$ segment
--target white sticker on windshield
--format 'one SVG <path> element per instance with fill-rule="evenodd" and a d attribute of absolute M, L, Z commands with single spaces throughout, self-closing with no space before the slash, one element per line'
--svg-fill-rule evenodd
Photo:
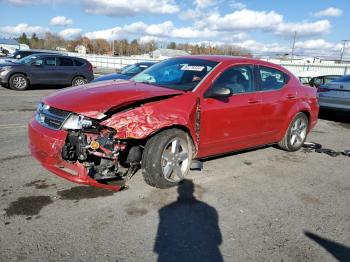
<path fill-rule="evenodd" d="M 186 71 L 204 71 L 202 70 L 206 67 L 202 66 L 196 66 L 184 65 L 181 69 L 181 70 Z"/>

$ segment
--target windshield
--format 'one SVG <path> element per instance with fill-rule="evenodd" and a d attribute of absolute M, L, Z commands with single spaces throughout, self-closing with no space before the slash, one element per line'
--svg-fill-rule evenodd
<path fill-rule="evenodd" d="M 213 61 L 189 58 L 172 58 L 174 59 L 169 59 L 153 66 L 144 71 L 131 79 L 132 81 L 146 83 L 173 89 L 186 91 L 190 91 L 194 89 L 198 84 L 218 63 Z"/>
<path fill-rule="evenodd" d="M 149 67 L 147 65 L 139 64 L 133 64 L 135 65 L 130 65 L 125 67 L 121 70 L 121 74 L 130 75 L 135 75 L 139 73 Z"/>
<path fill-rule="evenodd" d="M 25 64 L 29 63 L 33 61 L 38 57 L 34 55 L 29 55 L 31 56 L 28 56 L 18 60 L 19 61 L 17 61 L 13 63 L 21 64 Z"/>

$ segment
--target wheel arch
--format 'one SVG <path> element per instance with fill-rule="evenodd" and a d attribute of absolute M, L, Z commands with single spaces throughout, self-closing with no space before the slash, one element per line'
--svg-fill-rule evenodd
<path fill-rule="evenodd" d="M 192 144 L 193 152 L 193 156 L 197 156 L 196 155 L 198 151 L 198 146 L 195 139 L 190 130 L 187 126 L 178 124 L 173 124 L 175 125 L 165 126 L 163 127 L 157 130 L 156 130 L 150 134 L 145 138 L 145 142 L 147 142 L 147 141 L 161 132 L 171 129 L 179 129 L 183 131 L 188 134 L 191 140 Z"/>
<path fill-rule="evenodd" d="M 306 103 L 302 103 L 300 104 L 295 104 L 291 109 L 289 112 L 283 125 L 280 132 L 278 133 L 277 138 L 276 140 L 279 141 L 283 138 L 288 129 L 289 126 L 291 122 L 298 113 L 303 113 L 307 116 L 308 120 L 308 133 L 311 129 L 311 110 L 310 106 Z"/>
<path fill-rule="evenodd" d="M 87 79 L 84 75 L 80 74 L 76 74 L 78 75 L 74 75 L 71 80 L 71 84 L 75 78 L 80 77 L 81 77 L 87 80 Z"/>
<path fill-rule="evenodd" d="M 9 84 L 11 77 L 16 74 L 20 74 L 25 76 L 28 80 L 29 81 L 29 85 L 33 84 L 32 83 L 32 82 L 28 74 L 20 71 L 21 72 L 15 72 L 11 73 L 8 77 L 8 84 Z"/>

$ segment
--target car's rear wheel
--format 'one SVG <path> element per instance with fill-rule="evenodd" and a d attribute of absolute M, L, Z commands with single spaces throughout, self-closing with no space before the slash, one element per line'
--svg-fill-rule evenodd
<path fill-rule="evenodd" d="M 300 149 L 303 145 L 306 139 L 308 131 L 308 119 L 306 115 L 304 113 L 300 112 L 294 118 L 290 124 L 286 133 L 283 139 L 278 143 L 279 147 L 287 151 L 296 151 Z"/>
<path fill-rule="evenodd" d="M 88 82 L 84 77 L 78 76 L 79 77 L 75 77 L 72 81 L 72 86 L 77 86 L 85 84 Z"/>
<path fill-rule="evenodd" d="M 142 158 L 142 164 L 143 176 L 146 183 L 154 187 L 161 188 L 166 188 L 177 185 L 180 181 L 184 179 L 190 168 L 193 152 L 192 140 L 187 133 L 179 129 L 170 129 L 161 132 L 147 141 Z"/>
<path fill-rule="evenodd" d="M 9 84 L 10 88 L 14 90 L 21 91 L 28 89 L 29 85 L 29 81 L 25 75 L 21 74 L 15 74 L 11 76 L 9 80 Z"/>

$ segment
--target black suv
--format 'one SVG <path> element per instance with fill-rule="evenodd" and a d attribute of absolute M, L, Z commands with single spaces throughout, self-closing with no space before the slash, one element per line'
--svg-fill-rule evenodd
<path fill-rule="evenodd" d="M 53 85 L 74 86 L 84 84 L 89 82 L 94 79 L 92 65 L 87 60 L 79 58 L 55 54 L 34 54 L 21 59 L 17 61 L 0 64 L 0 84 L 7 86 L 15 90 L 26 90 L 31 85 Z"/>

